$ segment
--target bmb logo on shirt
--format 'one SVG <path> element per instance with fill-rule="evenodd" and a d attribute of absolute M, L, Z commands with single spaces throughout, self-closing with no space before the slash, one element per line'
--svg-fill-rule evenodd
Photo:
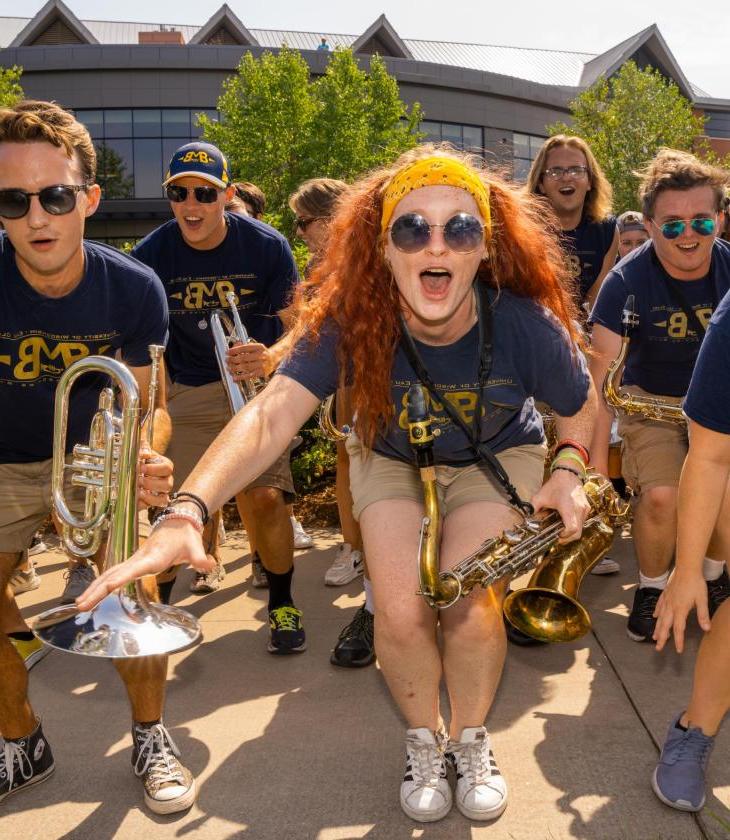
<path fill-rule="evenodd" d="M 93 353 L 103 354 L 112 346 L 108 344 L 99 345 L 96 341 L 94 347 L 83 341 L 60 341 L 38 335 L 31 335 L 23 338 L 17 342 L 17 349 L 10 353 L 0 353 L 0 378 L 2 378 L 2 366 L 12 367 L 12 379 L 23 382 L 35 380 L 43 376 L 57 377 L 74 362 Z M 0 347 L 7 345 L 7 341 L 0 340 Z"/>
<path fill-rule="evenodd" d="M 239 305 L 240 295 L 253 294 L 253 290 L 243 289 L 236 290 L 235 284 L 230 280 L 217 280 L 209 283 L 201 280 L 187 282 L 184 292 L 179 292 L 169 295 L 173 299 L 181 300 L 184 308 L 188 310 L 201 310 L 220 307 L 228 307 L 226 295 L 233 292 L 236 296 L 236 305 Z"/>
<path fill-rule="evenodd" d="M 662 328 L 666 328 L 668 337 L 672 339 L 684 339 L 688 337 L 696 337 L 696 330 L 692 329 L 688 329 L 688 318 L 684 311 L 678 311 L 672 312 L 666 320 L 659 322 L 655 322 L 655 326 Z M 693 310 L 702 325 L 706 330 L 713 313 L 712 307 L 700 307 Z"/>
<path fill-rule="evenodd" d="M 469 390 L 449 391 L 444 394 L 445 399 L 455 408 L 463 421 L 470 425 L 473 421 L 474 412 L 477 406 L 477 392 Z M 450 422 L 445 414 L 443 406 L 440 402 L 434 399 L 427 392 L 426 397 L 427 405 L 433 414 L 433 421 L 441 425 Z M 408 396 L 405 392 L 401 400 L 403 408 L 398 419 L 399 427 L 404 430 L 408 430 L 407 405 Z M 482 417 L 486 410 L 482 406 Z"/>

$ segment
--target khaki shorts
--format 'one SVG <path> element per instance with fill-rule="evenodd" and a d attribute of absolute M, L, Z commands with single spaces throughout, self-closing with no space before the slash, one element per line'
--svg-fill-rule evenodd
<path fill-rule="evenodd" d="M 618 432 L 622 440 L 622 475 L 627 484 L 639 492 L 656 487 L 678 487 L 682 468 L 688 449 L 687 426 L 651 420 L 639 415 L 625 415 L 619 412 Z M 637 386 L 629 386 L 624 389 L 633 394 L 655 397 Z M 675 397 L 658 397 L 663 400 L 677 404 L 682 400 Z"/>
<path fill-rule="evenodd" d="M 52 510 L 51 485 L 52 459 L 39 462 L 16 464 L 0 464 L 0 553 L 23 552 L 27 550 L 36 531 L 42 526 Z M 73 513 L 82 514 L 84 509 L 85 488 L 71 486 L 71 475 L 67 471 L 64 489 L 66 501 Z"/>
<path fill-rule="evenodd" d="M 416 466 L 371 451 L 367 458 L 365 449 L 355 434 L 351 434 L 347 439 L 346 446 L 350 461 L 350 478 L 354 515 L 357 520 L 365 508 L 372 503 L 388 499 L 408 499 L 423 503 L 422 483 Z M 507 505 L 508 501 L 500 486 L 483 465 L 477 464 L 464 467 L 436 465 L 437 490 L 440 508 L 444 517 L 462 505 L 472 502 L 495 502 Z M 546 447 L 540 444 L 519 446 L 499 453 L 497 457 L 523 499 L 529 501 L 542 485 Z"/>
<path fill-rule="evenodd" d="M 231 419 L 230 410 L 224 387 L 220 381 L 199 386 L 171 385 L 168 398 L 168 410 L 172 423 L 172 438 L 166 455 L 174 462 L 176 491 L 192 471 L 207 449 Z M 286 503 L 293 502 L 295 495 L 289 459 L 289 449 L 263 473 L 247 486 L 246 490 L 258 487 L 272 487 L 282 490 Z"/>

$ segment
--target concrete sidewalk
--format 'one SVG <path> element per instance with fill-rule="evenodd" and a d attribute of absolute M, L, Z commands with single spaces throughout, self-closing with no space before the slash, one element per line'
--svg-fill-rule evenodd
<path fill-rule="evenodd" d="M 575 644 L 510 650 L 503 682 L 488 722 L 499 764 L 510 786 L 510 806 L 494 825 L 470 823 L 455 810 L 441 823 L 420 826 L 403 815 L 397 801 L 404 760 L 404 728 L 377 667 L 351 671 L 330 666 L 329 653 L 341 629 L 362 601 L 360 580 L 338 589 L 323 587 L 323 574 L 333 558 L 335 534 L 320 532 L 314 550 L 298 554 L 295 593 L 305 619 L 309 650 L 298 657 L 273 657 L 266 652 L 266 592 L 252 589 L 245 538 L 231 533 L 223 552 L 228 574 L 221 591 L 200 598 L 187 592 L 191 571 L 182 572 L 172 600 L 202 618 L 205 643 L 171 659 L 166 722 L 198 784 L 198 801 L 188 814 L 158 818 L 143 809 L 141 786 L 131 771 L 128 709 L 121 685 L 109 663 L 53 651 L 31 672 L 31 697 L 53 747 L 58 769 L 50 781 L 9 798 L 0 808 L 0 838 L 100 840 L 107 838 L 209 838 L 219 840 L 339 840 L 381 838 L 555 840 L 574 837 L 594 840 L 688 840 L 730 837 L 730 726 L 719 735 L 708 780 L 713 791 L 699 819 L 662 806 L 651 791 L 649 780 L 669 718 L 687 703 L 699 631 L 693 630 L 688 650 L 682 657 L 628 640 L 624 620 L 633 595 L 633 564 L 630 541 L 618 541 L 614 554 L 622 563 L 621 575 L 587 579 L 582 596 L 593 617 L 595 632 Z M 42 588 L 18 598 L 28 618 L 56 603 L 62 587 L 63 556 L 54 550 L 39 558 Z"/>

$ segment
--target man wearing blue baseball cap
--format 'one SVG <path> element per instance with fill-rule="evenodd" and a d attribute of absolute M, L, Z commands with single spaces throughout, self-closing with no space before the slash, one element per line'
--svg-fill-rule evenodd
<path fill-rule="evenodd" d="M 231 417 L 216 358 L 210 324 L 210 314 L 229 305 L 226 295 L 234 293 L 238 312 L 251 338 L 267 347 L 276 342 L 283 332 L 278 314 L 288 303 L 298 275 L 287 240 L 270 226 L 250 217 L 224 211 L 234 192 L 226 158 L 218 148 L 205 142 L 194 142 L 180 147 L 173 155 L 163 183 L 174 217 L 143 239 L 132 252 L 137 259 L 154 268 L 165 287 L 170 309 L 170 337 L 165 358 L 172 383 L 168 407 L 173 426 L 169 455 L 175 462 L 178 487 Z M 237 497 L 238 508 L 248 527 L 255 531 L 255 544 L 263 566 L 254 584 L 269 586 L 270 652 L 278 654 L 302 652 L 306 646 L 300 611 L 295 608 L 290 590 L 293 570 L 293 536 L 286 505 L 295 497 L 287 452 Z M 213 572 L 197 575 L 190 586 L 194 593 L 217 591 L 226 572 L 218 559 L 217 537 L 220 512 L 208 521 L 204 537 L 208 553 L 217 560 Z M 228 356 L 229 371 L 239 381 L 253 376 L 245 359 L 234 350 Z M 169 598 L 174 580 L 160 586 Z"/>

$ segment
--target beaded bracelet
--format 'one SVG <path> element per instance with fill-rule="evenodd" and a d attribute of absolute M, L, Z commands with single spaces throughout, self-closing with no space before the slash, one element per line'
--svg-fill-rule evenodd
<path fill-rule="evenodd" d="M 151 534 L 162 522 L 175 519 L 184 520 L 192 524 L 201 535 L 204 529 L 204 523 L 195 514 L 185 511 L 176 511 L 170 508 L 166 508 L 154 521 L 150 529 Z"/>
<path fill-rule="evenodd" d="M 179 491 L 170 496 L 170 507 L 177 501 L 189 501 L 196 505 L 200 511 L 203 525 L 207 524 L 210 518 L 208 507 L 201 497 L 186 491 Z"/>
<path fill-rule="evenodd" d="M 566 438 L 557 443 L 554 451 L 556 456 L 562 449 L 571 448 L 577 451 L 581 456 L 586 467 L 590 461 L 590 454 L 587 448 L 577 441 Z"/>
<path fill-rule="evenodd" d="M 570 473 L 575 476 L 583 483 L 585 476 L 580 474 L 575 470 L 568 467 L 558 466 L 551 470 L 551 474 L 557 471 L 565 471 Z"/>
<path fill-rule="evenodd" d="M 551 464 L 551 471 L 559 461 L 570 460 L 578 464 L 583 474 L 585 473 L 586 469 L 585 465 L 581 457 L 576 453 L 568 450 L 564 450 L 555 457 Z"/>

